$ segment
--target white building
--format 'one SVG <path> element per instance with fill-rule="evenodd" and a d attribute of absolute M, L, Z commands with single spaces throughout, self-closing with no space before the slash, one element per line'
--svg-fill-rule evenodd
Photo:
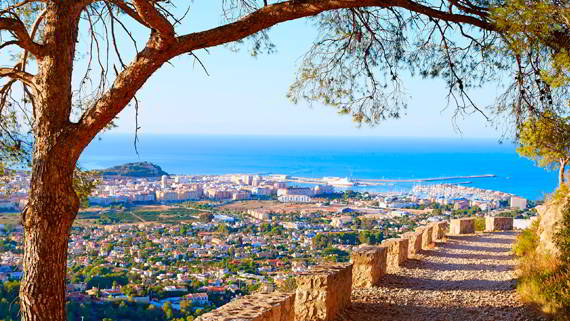
<path fill-rule="evenodd" d="M 527 208 L 527 199 L 516 196 L 511 196 L 510 203 L 510 205 L 512 208 L 525 209 Z"/>
<path fill-rule="evenodd" d="M 169 180 L 167 175 L 163 175 L 161 178 L 161 185 L 162 189 L 164 189 L 168 188 L 169 184 Z"/>
<path fill-rule="evenodd" d="M 304 203 L 308 203 L 312 201 L 311 197 L 310 197 L 306 195 L 281 195 L 283 196 L 279 196 L 278 199 L 281 202 L 291 202 Z"/>

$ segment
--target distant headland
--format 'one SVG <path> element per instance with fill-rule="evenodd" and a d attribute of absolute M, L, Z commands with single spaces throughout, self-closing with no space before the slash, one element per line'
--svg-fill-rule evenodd
<path fill-rule="evenodd" d="M 106 169 L 100 170 L 101 175 L 106 176 L 117 176 L 140 177 L 159 177 L 165 175 L 169 176 L 169 174 L 162 170 L 160 166 L 154 164 L 149 162 L 136 162 L 120 165 L 114 166 Z"/>

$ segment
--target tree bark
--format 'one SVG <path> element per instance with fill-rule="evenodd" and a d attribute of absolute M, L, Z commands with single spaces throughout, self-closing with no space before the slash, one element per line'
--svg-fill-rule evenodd
<path fill-rule="evenodd" d="M 79 201 L 72 187 L 71 180 L 73 172 L 62 168 L 56 156 L 51 159 L 41 160 L 35 160 L 42 173 L 32 177 L 32 183 L 36 186 L 30 196 L 28 206 L 23 215 L 23 222 L 25 229 L 23 267 L 24 265 L 24 276 L 20 290 L 20 300 L 22 321 L 51 320 L 65 320 L 65 285 L 69 232 L 78 209 Z"/>
<path fill-rule="evenodd" d="M 73 1 L 51 1 L 47 3 L 43 36 L 45 55 L 38 60 L 38 72 L 33 81 L 34 94 L 35 98 L 33 131 L 35 136 L 30 191 L 27 206 L 22 213 L 22 222 L 25 233 L 24 237 L 23 276 L 20 289 L 20 298 L 21 320 L 26 321 L 50 320 L 65 321 L 65 286 L 69 233 L 79 207 L 79 200 L 73 188 L 73 175 L 80 152 L 74 137 L 74 128 L 77 126 L 69 121 L 72 105 L 72 91 L 71 82 L 80 11 L 74 10 Z"/>
<path fill-rule="evenodd" d="M 75 165 L 75 159 L 68 151 L 68 146 L 61 143 L 50 144 L 39 139 L 34 152 L 34 159 L 31 182 L 31 189 L 28 204 L 22 214 L 22 223 L 25 229 L 24 242 L 24 256 L 23 261 L 24 275 L 20 290 L 22 320 L 26 321 L 47 320 L 65 320 L 65 282 L 69 233 L 79 207 L 79 200 L 73 188 L 72 182 Z M 67 141 L 64 129 L 61 133 L 61 142 Z"/>
<path fill-rule="evenodd" d="M 75 155 L 68 151 L 73 148 L 64 143 L 70 141 L 66 130 L 61 130 L 60 137 L 53 143 L 37 140 L 32 171 L 31 188 L 28 204 L 22 214 L 22 223 L 25 229 L 24 242 L 24 256 L 23 260 L 24 274 L 20 290 L 21 315 L 23 321 L 52 320 L 65 321 L 65 286 L 69 233 L 79 207 L 79 199 L 74 190 L 72 182 L 76 159 Z"/>
<path fill-rule="evenodd" d="M 565 168 L 568 162 L 568 159 L 560 159 L 559 179 L 559 186 L 562 186 L 565 182 Z"/>

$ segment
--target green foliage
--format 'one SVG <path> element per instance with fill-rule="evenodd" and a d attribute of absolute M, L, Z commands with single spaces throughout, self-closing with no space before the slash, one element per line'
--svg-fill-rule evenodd
<path fill-rule="evenodd" d="M 566 201 L 566 199 L 570 193 L 570 186 L 568 185 L 561 185 L 563 186 L 559 186 L 555 192 L 552 197 L 552 200 L 556 203 L 562 203 Z"/>
<path fill-rule="evenodd" d="M 171 308 L 165 310 L 158 308 L 151 304 L 145 307 L 143 304 L 128 301 L 112 302 L 108 302 L 102 301 L 98 302 L 88 301 L 84 302 L 68 301 L 66 307 L 68 314 L 68 321 L 88 321 L 111 320 L 126 320 L 134 321 L 138 320 L 153 321 L 162 321 L 170 319 L 177 320 L 185 320 L 189 317 L 193 320 L 193 316 L 190 312 L 182 313 Z"/>
<path fill-rule="evenodd" d="M 315 236 L 312 240 L 313 245 L 315 248 L 322 249 L 326 248 L 333 244 L 354 245 L 360 245 L 360 238 L 359 233 L 355 232 L 349 232 L 347 233 L 343 232 L 338 233 L 320 233 Z"/>
<path fill-rule="evenodd" d="M 534 160 L 539 166 L 553 169 L 561 166 L 565 166 L 570 158 L 570 117 L 560 117 L 552 113 L 548 113 L 539 118 L 535 117 L 528 119 L 523 125 L 520 134 L 520 146 L 516 149 L 520 155 Z"/>
<path fill-rule="evenodd" d="M 94 191 L 96 187 L 100 182 L 99 175 L 94 171 L 84 171 L 78 167 L 74 172 L 73 183 L 73 187 L 76 193 L 79 198 L 81 207 L 88 207 L 88 196 Z"/>
<path fill-rule="evenodd" d="M 490 18 L 498 28 L 502 36 L 504 46 L 496 46 L 498 53 L 510 57 L 517 67 L 514 71 L 515 81 L 512 86 L 517 95 L 511 94 L 510 99 L 504 103 L 503 109 L 516 115 L 516 124 L 521 130 L 524 122 L 529 115 L 533 117 L 542 117 L 549 113 L 557 115 L 568 115 L 568 107 L 570 107 L 570 100 L 567 89 L 570 82 L 570 55 L 568 43 L 568 38 L 570 26 L 570 16 L 565 2 L 546 0 L 511 0 L 495 5 L 491 12 Z"/>
<path fill-rule="evenodd" d="M 336 248 L 330 247 L 323 251 L 323 255 L 328 256 L 349 257 L 349 253 L 345 251 Z"/>
<path fill-rule="evenodd" d="M 20 285 L 20 281 L 8 281 L 0 284 L 0 319 L 5 320 L 19 320 L 19 303 L 18 298 Z"/>
<path fill-rule="evenodd" d="M 569 82 L 570 58 L 566 49 L 562 49 L 545 52 L 545 48 L 552 40 L 546 36 L 566 31 L 570 26 L 570 15 L 567 9 L 553 1 L 543 0 L 535 0 L 531 2 L 522 0 L 510 0 L 493 9 L 491 16 L 497 26 L 502 32 L 508 45 L 506 49 L 510 54 L 522 56 L 532 51 L 543 52 L 542 58 L 551 64 L 541 70 L 541 78 L 554 88 L 563 86 Z"/>
<path fill-rule="evenodd" d="M 475 230 L 478 231 L 484 231 L 486 227 L 485 218 L 483 217 L 479 217 L 475 218 Z"/>
<path fill-rule="evenodd" d="M 196 210 L 183 207 L 172 207 L 161 211 L 149 210 L 145 210 L 144 207 L 137 208 L 113 206 L 101 212 L 81 212 L 77 215 L 79 219 L 95 219 L 97 224 L 106 225 L 130 223 L 136 223 L 141 221 L 141 219 L 147 222 L 155 222 L 180 224 L 183 222 L 196 221 Z M 189 231 L 186 227 L 182 226 L 180 230 Z"/>
<path fill-rule="evenodd" d="M 102 289 L 110 288 L 114 285 L 119 285 L 123 286 L 128 284 L 128 277 L 125 271 L 124 273 L 112 273 L 97 275 L 89 276 L 86 280 L 87 288 L 89 289 L 95 287 Z"/>
<path fill-rule="evenodd" d="M 383 232 L 381 232 L 361 231 L 359 237 L 360 243 L 366 243 L 372 245 L 379 244 L 383 241 L 384 237 L 384 236 Z"/>
<path fill-rule="evenodd" d="M 149 162 L 137 162 L 135 163 L 130 163 L 119 165 L 100 171 L 100 175 L 107 176 L 117 175 L 133 177 L 160 177 L 164 175 L 170 175 L 163 171 L 160 166 L 153 164 Z"/>
<path fill-rule="evenodd" d="M 163 310 L 165 314 L 166 319 L 171 319 L 173 316 L 173 312 L 172 307 L 170 303 L 171 302 L 165 302 L 163 306 Z"/>
<path fill-rule="evenodd" d="M 538 245 L 538 241 L 539 241 L 537 232 L 540 221 L 536 220 L 532 223 L 531 227 L 524 230 L 518 235 L 516 241 L 513 245 L 513 251 L 516 256 L 520 257 L 528 255 L 534 251 Z"/>

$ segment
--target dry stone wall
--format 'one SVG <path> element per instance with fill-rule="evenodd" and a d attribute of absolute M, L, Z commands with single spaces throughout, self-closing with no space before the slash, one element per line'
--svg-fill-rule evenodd
<path fill-rule="evenodd" d="M 408 257 L 410 258 L 415 256 L 415 255 L 420 253 L 422 249 L 422 232 L 409 232 L 404 234 L 403 233 L 402 237 L 408 239 Z"/>
<path fill-rule="evenodd" d="M 433 234 L 433 225 L 429 225 L 422 228 L 422 249 L 427 249 L 431 247 L 433 242 L 432 238 Z"/>
<path fill-rule="evenodd" d="M 333 264 L 317 266 L 309 271 L 298 276 L 296 280 L 297 284 L 295 303 L 295 320 L 300 321 L 332 321 L 341 311 L 350 306 L 351 301 L 352 283 L 352 271 L 353 267 L 352 263 L 346 264 Z"/>
<path fill-rule="evenodd" d="M 488 216 L 486 217 L 485 218 L 485 222 L 486 226 L 485 231 L 489 232 L 496 231 L 500 231 L 513 230 L 513 223 L 514 221 L 512 217 L 492 217 Z"/>
<path fill-rule="evenodd" d="M 386 271 L 389 273 L 394 272 L 398 270 L 400 265 L 406 261 L 408 257 L 408 239 L 398 238 L 400 239 L 390 239 L 383 242 L 381 246 L 387 248 L 387 264 Z"/>
<path fill-rule="evenodd" d="M 233 320 L 238 321 L 294 321 L 294 315 L 295 293 L 288 293 L 274 292 L 267 294 L 255 294 L 247 296 L 238 300 L 233 301 L 213 311 L 200 316 L 196 321 L 228 321 Z"/>
<path fill-rule="evenodd" d="M 414 231 L 403 234 L 401 238 L 387 240 L 379 246 L 367 246 L 356 249 L 352 254 L 351 263 L 343 263 L 327 264 L 314 267 L 310 270 L 297 276 L 296 280 L 297 288 L 295 293 L 287 293 L 275 292 L 267 294 L 253 294 L 231 302 L 198 318 L 197 321 L 332 321 L 344 310 L 350 306 L 351 300 L 352 287 L 371 287 L 380 282 L 383 275 L 400 267 L 408 258 L 420 253 L 424 249 L 430 247 L 434 241 L 443 238 L 448 228 L 448 222 L 437 222 L 418 228 Z"/>
<path fill-rule="evenodd" d="M 351 260 L 353 264 L 352 276 L 353 287 L 370 287 L 378 283 L 381 277 L 386 273 L 387 255 L 388 252 L 386 247 L 372 246 L 367 246 L 353 250 Z"/>
<path fill-rule="evenodd" d="M 461 219 L 452 219 L 451 221 L 450 234 L 456 235 L 463 234 L 471 234 L 475 233 L 475 218 L 463 218 Z"/>
<path fill-rule="evenodd" d="M 441 221 L 443 222 L 439 222 L 433 223 L 433 229 L 432 240 L 438 240 L 443 239 L 443 238 L 447 232 L 449 227 L 449 224 L 445 221 Z"/>

